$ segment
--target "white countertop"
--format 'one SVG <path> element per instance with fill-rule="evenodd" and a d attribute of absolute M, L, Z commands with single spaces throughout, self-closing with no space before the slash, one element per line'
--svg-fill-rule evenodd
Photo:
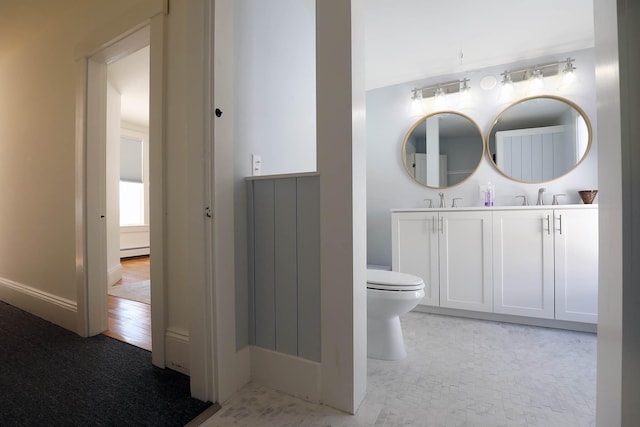
<path fill-rule="evenodd" d="M 438 208 L 428 208 L 424 207 L 420 208 L 392 208 L 390 212 L 408 212 L 451 211 L 493 211 L 516 210 L 533 210 L 556 209 L 597 209 L 599 204 L 570 204 L 568 205 L 539 205 L 523 206 L 519 205 L 515 206 L 494 206 L 490 207 L 480 206 L 471 206 L 451 208 L 452 207 Z"/>
<path fill-rule="evenodd" d="M 301 172 L 299 173 L 276 174 L 274 175 L 265 175 L 249 176 L 245 177 L 245 181 L 263 180 L 276 179 L 283 179 L 294 178 L 314 176 L 318 176 L 321 175 L 317 172 Z"/>

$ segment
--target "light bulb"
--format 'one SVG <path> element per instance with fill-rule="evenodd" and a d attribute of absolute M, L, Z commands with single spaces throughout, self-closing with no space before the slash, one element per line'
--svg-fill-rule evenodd
<path fill-rule="evenodd" d="M 439 108 L 440 108 L 444 107 L 446 94 L 443 88 L 442 87 L 438 87 L 435 92 L 434 99 L 435 97 L 435 105 Z"/>
<path fill-rule="evenodd" d="M 562 84 L 563 86 L 567 86 L 571 84 L 575 79 L 575 73 L 574 71 L 575 69 L 571 63 L 569 59 L 568 59 L 566 64 L 562 71 Z"/>
<path fill-rule="evenodd" d="M 536 68 L 533 71 L 530 83 L 530 85 L 529 89 L 531 93 L 537 93 L 541 92 L 544 88 L 543 74 L 541 70 Z"/>
<path fill-rule="evenodd" d="M 421 115 L 424 113 L 423 104 L 421 93 L 418 89 L 414 89 L 413 92 L 411 99 L 410 113 L 412 116 Z"/>
<path fill-rule="evenodd" d="M 502 75 L 504 76 L 502 82 L 502 88 L 500 97 L 502 101 L 509 101 L 513 98 L 514 90 L 514 85 L 510 73 L 505 73 Z"/>
<path fill-rule="evenodd" d="M 460 101 L 462 105 L 465 105 L 469 103 L 471 98 L 470 86 L 468 84 L 469 79 L 463 79 L 462 82 L 460 89 Z"/>

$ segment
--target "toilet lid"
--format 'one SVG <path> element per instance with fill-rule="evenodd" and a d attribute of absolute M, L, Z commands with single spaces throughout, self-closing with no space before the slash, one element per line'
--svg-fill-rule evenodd
<path fill-rule="evenodd" d="M 416 276 L 404 273 L 391 271 L 368 269 L 367 272 L 367 287 L 371 289 L 401 291 L 413 291 L 423 289 L 425 286 L 423 279 Z"/>

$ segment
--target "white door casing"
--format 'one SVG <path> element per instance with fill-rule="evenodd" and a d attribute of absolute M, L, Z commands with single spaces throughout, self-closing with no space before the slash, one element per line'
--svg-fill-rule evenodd
<path fill-rule="evenodd" d="M 161 54 L 162 44 L 162 19 L 153 19 L 117 37 L 86 59 L 86 137 L 85 142 L 86 157 L 84 166 L 85 206 L 84 218 L 86 227 L 85 238 L 86 291 L 84 299 L 78 301 L 86 303 L 84 333 L 89 336 L 98 334 L 108 329 L 107 303 L 106 222 L 106 109 L 107 65 L 151 43 L 150 74 L 152 97 L 156 97 L 155 102 L 150 102 L 150 127 L 149 132 L 151 141 L 162 141 L 162 86 L 159 82 L 162 64 Z M 164 349 L 163 264 L 162 234 L 163 230 L 161 215 L 163 202 L 162 191 L 157 191 L 150 196 L 151 217 L 151 244 L 154 261 L 151 266 L 152 320 L 152 346 L 157 349 Z M 150 162 L 151 178 L 162 174 L 162 143 L 150 143 Z M 153 364 L 164 368 L 164 351 L 153 351 Z M 153 187 L 161 190 L 162 185 Z"/>

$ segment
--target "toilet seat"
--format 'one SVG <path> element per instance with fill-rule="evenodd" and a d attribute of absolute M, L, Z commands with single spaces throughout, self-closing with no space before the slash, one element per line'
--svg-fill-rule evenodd
<path fill-rule="evenodd" d="M 391 291 L 415 291 L 424 289 L 425 285 L 423 280 L 419 277 L 405 273 L 383 270 L 379 270 L 367 269 L 367 288 L 371 289 Z"/>

